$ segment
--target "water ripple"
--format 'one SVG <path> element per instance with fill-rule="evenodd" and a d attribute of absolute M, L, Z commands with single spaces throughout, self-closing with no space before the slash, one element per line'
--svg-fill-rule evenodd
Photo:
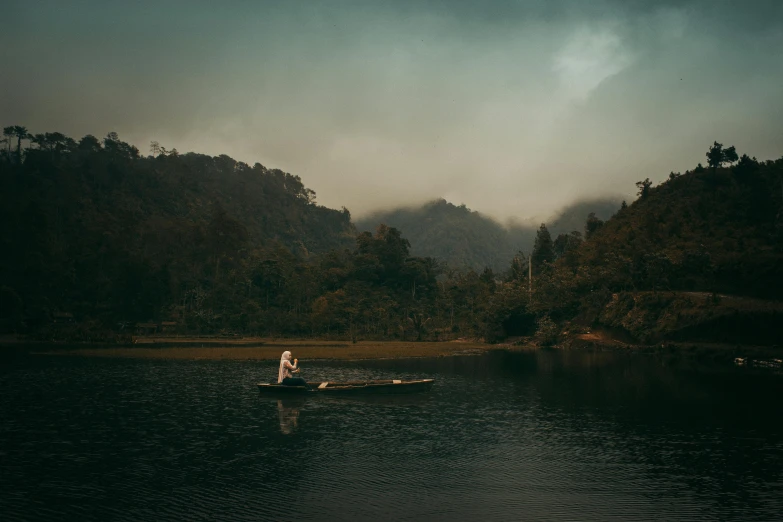
<path fill-rule="evenodd" d="M 275 374 L 273 364 L 235 361 L 123 361 L 37 357 L 17 360 L 1 368 L 0 509 L 10 520 L 420 520 L 774 520 L 783 510 L 783 432 L 775 404 L 762 398 L 780 396 L 782 379 L 739 379 L 735 374 L 686 375 L 646 360 L 581 361 L 572 354 L 490 355 L 482 357 L 350 363 L 314 363 L 306 366 L 306 377 L 313 380 L 437 377 L 437 384 L 429 394 L 401 397 L 317 397 L 277 399 L 259 396 L 254 383 Z"/>

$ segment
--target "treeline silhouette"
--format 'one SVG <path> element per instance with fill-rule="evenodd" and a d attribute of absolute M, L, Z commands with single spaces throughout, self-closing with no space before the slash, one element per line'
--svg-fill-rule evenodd
<path fill-rule="evenodd" d="M 489 341 L 532 334 L 551 341 L 567 323 L 593 324 L 601 321 L 601 312 L 618 294 L 678 290 L 720 292 L 776 299 L 781 297 L 783 160 L 760 162 L 715 144 L 708 153 L 708 168 L 698 167 L 654 187 L 648 179 L 639 183 L 639 199 L 605 221 L 591 213 L 582 230 L 551 236 L 545 224 L 537 232 L 533 252 L 516 254 L 507 269 L 454 269 L 430 256 L 415 256 L 400 230 L 382 224 L 373 232 L 357 233 L 345 208 L 339 211 L 319 206 L 299 177 L 257 164 L 250 166 L 224 155 L 179 154 L 153 142 L 146 156 L 111 132 L 103 141 L 89 135 L 77 141 L 58 133 L 30 135 L 23 126 L 7 127 L 0 157 L 0 216 L 4 225 L 0 234 L 0 330 L 46 339 L 109 340 L 128 332 L 165 329 L 182 334 L 228 334 L 426 340 L 481 337 Z M 533 270 L 532 293 L 528 273 L 531 258 Z"/>

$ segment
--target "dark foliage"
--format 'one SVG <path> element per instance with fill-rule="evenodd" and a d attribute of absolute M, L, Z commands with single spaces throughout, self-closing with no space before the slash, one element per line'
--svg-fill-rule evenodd
<path fill-rule="evenodd" d="M 166 317 L 174 304 L 186 307 L 207 289 L 231 294 L 240 291 L 239 280 L 248 280 L 261 251 L 285 248 L 302 257 L 352 245 L 354 233 L 348 212 L 332 210 L 316 205 L 315 196 L 296 176 L 257 164 L 252 167 L 225 156 L 168 153 L 141 158 L 138 149 L 122 141 L 112 132 L 102 142 L 90 135 L 77 142 L 57 132 L 33 135 L 32 146 L 21 155 L 12 149 L 0 158 L 0 193 L 3 228 L 0 234 L 0 284 L 23 300 L 23 329 L 34 329 L 47 323 L 53 312 L 64 311 L 82 319 L 96 319 L 109 328 L 121 323 Z"/>
<path fill-rule="evenodd" d="M 88 135 L 77 142 L 59 133 L 31 134 L 22 126 L 4 128 L 5 143 L 0 153 L 0 250 L 0 331 L 26 333 L 46 338 L 86 339 L 165 326 L 179 333 L 230 333 L 358 338 L 443 339 L 471 336 L 491 341 L 534 334 L 543 345 L 558 342 L 558 326 L 571 321 L 601 322 L 643 332 L 638 322 L 628 325 L 630 311 L 671 320 L 666 307 L 685 300 L 661 295 L 692 291 L 780 300 L 783 290 L 783 160 L 762 162 L 720 147 L 723 162 L 737 165 L 684 172 L 655 187 L 647 180 L 640 182 L 640 198 L 604 221 L 588 211 L 582 219 L 585 233 L 555 229 L 556 239 L 542 223 L 528 256 L 508 241 L 510 231 L 468 210 L 442 201 L 425 208 L 408 226 L 421 245 L 419 252 L 399 227 L 381 224 L 357 235 L 348 212 L 321 207 L 299 177 L 257 164 L 252 167 L 224 155 L 216 157 L 170 151 L 154 142 L 147 158 L 112 132 L 103 141 Z M 448 258 L 461 260 L 461 268 L 449 267 L 439 256 L 420 253 L 425 246 L 465 245 Z M 475 247 L 495 243 L 502 246 L 477 258 Z M 535 276 L 528 280 L 530 258 Z"/>
<path fill-rule="evenodd" d="M 670 178 L 657 187 L 642 183 L 639 199 L 619 212 L 590 234 L 573 254 L 569 260 L 558 260 L 534 287 L 534 307 L 538 312 L 569 317 L 576 313 L 590 314 L 604 306 L 615 292 L 673 291 L 718 293 L 780 300 L 783 296 L 783 236 L 781 224 L 783 204 L 783 159 L 761 163 L 744 156 L 734 168 L 701 169 Z"/>

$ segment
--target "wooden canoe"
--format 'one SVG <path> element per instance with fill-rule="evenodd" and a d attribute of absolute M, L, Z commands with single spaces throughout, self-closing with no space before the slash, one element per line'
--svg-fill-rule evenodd
<path fill-rule="evenodd" d="M 308 382 L 309 390 L 303 386 L 290 386 L 274 383 L 261 383 L 257 385 L 260 392 L 293 394 L 306 393 L 328 393 L 332 394 L 351 393 L 359 393 L 364 394 L 369 393 L 386 394 L 411 393 L 430 390 L 434 383 L 435 379 L 424 379 L 420 380 L 382 380 L 335 382 Z"/>

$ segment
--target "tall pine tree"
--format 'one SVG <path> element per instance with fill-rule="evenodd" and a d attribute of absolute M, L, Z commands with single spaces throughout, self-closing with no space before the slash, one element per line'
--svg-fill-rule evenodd
<path fill-rule="evenodd" d="M 537 272 L 546 264 L 554 262 L 555 256 L 552 238 L 545 224 L 542 223 L 537 233 L 532 256 L 533 266 L 533 270 Z"/>

